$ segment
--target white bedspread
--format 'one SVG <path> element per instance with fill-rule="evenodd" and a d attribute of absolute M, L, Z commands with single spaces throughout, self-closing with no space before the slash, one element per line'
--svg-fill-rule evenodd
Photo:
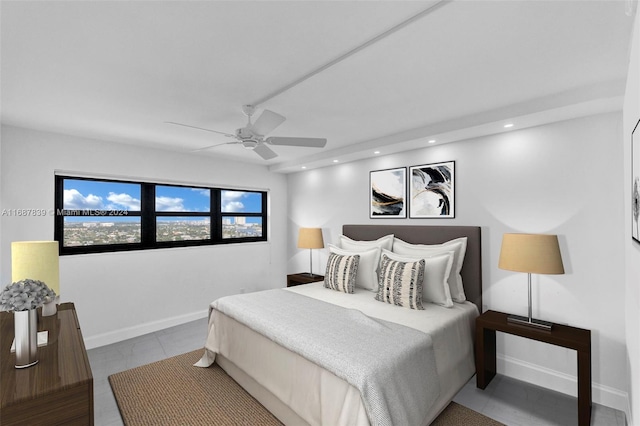
<path fill-rule="evenodd" d="M 395 323 L 369 317 L 355 309 L 349 309 L 280 289 L 259 292 L 221 298 L 214 302 L 215 309 L 237 320 L 277 343 L 335 374 L 353 385 L 359 390 L 371 422 L 376 425 L 411 424 L 423 424 L 429 408 L 440 393 L 431 339 L 427 334 Z"/>
<path fill-rule="evenodd" d="M 314 365 L 298 355 L 281 348 L 270 340 L 260 336 L 220 312 L 212 310 L 208 340 L 201 365 L 213 362 L 216 352 L 229 360 L 295 413 L 308 424 L 342 424 L 347 425 L 368 423 L 362 403 L 355 388 L 337 377 Z M 441 394 L 431 410 L 426 425 L 444 408 L 452 397 L 473 374 L 473 322 L 478 313 L 477 308 L 471 303 L 457 304 L 452 308 L 446 308 L 426 303 L 424 311 L 416 311 L 375 301 L 373 292 L 357 289 L 355 294 L 346 294 L 326 289 L 321 282 L 289 288 L 287 290 L 348 308 L 357 309 L 369 316 L 404 325 L 429 334 L 433 341 Z M 248 351 L 248 347 L 259 347 L 258 352 Z M 244 339 L 251 339 L 252 343 L 248 345 Z"/>

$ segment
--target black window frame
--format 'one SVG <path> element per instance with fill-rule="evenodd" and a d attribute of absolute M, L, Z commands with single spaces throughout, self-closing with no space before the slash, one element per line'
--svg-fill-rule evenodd
<path fill-rule="evenodd" d="M 194 185 L 136 181 L 120 179 L 100 178 L 66 175 L 55 175 L 55 193 L 54 238 L 59 244 L 59 255 L 66 255 L 143 250 L 181 247 L 204 246 L 224 244 L 259 242 L 268 241 L 268 218 L 267 214 L 268 192 L 264 190 L 233 188 L 212 187 L 194 184 Z M 108 216 L 111 210 L 64 210 L 64 183 L 66 179 L 132 184 L 141 185 L 141 204 L 140 211 L 128 211 L 127 216 L 140 217 L 141 233 L 141 242 L 135 243 L 101 244 L 64 247 L 64 217 L 69 216 Z M 210 191 L 210 212 L 202 212 L 156 211 L 156 199 L 155 195 L 157 186 L 161 186 L 205 189 Z M 167 216 L 182 217 L 208 217 L 210 221 L 210 239 L 171 241 L 156 241 L 156 222 L 158 218 Z M 257 237 L 222 238 L 222 223 L 224 218 L 229 216 L 244 217 L 260 217 L 262 221 L 262 235 Z M 261 194 L 261 212 L 222 212 L 221 197 L 223 191 L 233 191 L 255 193 Z"/>

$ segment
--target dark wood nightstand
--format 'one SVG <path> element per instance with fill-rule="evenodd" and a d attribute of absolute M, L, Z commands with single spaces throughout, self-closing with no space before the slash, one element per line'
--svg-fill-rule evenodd
<path fill-rule="evenodd" d="M 22 369 L 15 369 L 15 354 L 9 352 L 14 336 L 13 314 L 6 312 L 0 313 L 0 371 L 2 379 L 0 383 L 0 425 L 94 425 L 93 388 L 93 379 L 76 312 L 73 303 L 64 303 L 59 305 L 56 315 L 38 318 L 38 331 L 48 330 L 48 344 L 38 348 L 38 363 L 33 366 Z"/>
<path fill-rule="evenodd" d="M 287 287 L 290 287 L 305 284 L 316 282 L 324 280 L 324 276 L 315 274 L 311 275 L 308 273 L 299 273 L 295 274 L 291 274 L 287 275 Z"/>
<path fill-rule="evenodd" d="M 577 354 L 578 410 L 578 425 L 583 426 L 590 425 L 592 400 L 591 361 L 591 334 L 589 330 L 558 324 L 554 324 L 550 331 L 543 330 L 508 322 L 507 318 L 508 314 L 490 310 L 476 318 L 476 346 L 475 351 L 476 361 L 477 387 L 483 389 L 489 384 L 496 373 L 496 331 L 502 332 L 527 338 L 575 350 Z"/>

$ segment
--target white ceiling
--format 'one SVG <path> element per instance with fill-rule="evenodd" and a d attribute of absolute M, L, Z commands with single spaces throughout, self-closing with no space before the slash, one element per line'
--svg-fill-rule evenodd
<path fill-rule="evenodd" d="M 287 172 L 330 164 L 334 158 L 345 161 L 372 156 L 376 148 L 383 154 L 425 145 L 430 138 L 440 143 L 502 131 L 504 122 L 512 120 L 517 128 L 620 108 L 626 77 L 632 20 L 625 12 L 631 1 L 445 1 L 405 25 L 400 24 L 438 2 L 430 1 L 1 1 L 1 117 L 3 123 L 111 141 L 185 152 L 228 140 L 223 135 L 166 124 L 167 120 L 230 133 L 247 122 L 240 105 L 265 101 L 257 105 L 288 117 L 271 135 L 328 138 L 325 149 L 272 147 L 280 155 L 269 162 L 235 144 L 191 153 L 268 165 L 272 171 Z M 281 93 L 276 92 L 397 26 L 401 27 Z"/>

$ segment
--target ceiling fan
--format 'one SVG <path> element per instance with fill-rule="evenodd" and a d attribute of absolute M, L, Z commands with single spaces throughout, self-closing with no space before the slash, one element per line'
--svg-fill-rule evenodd
<path fill-rule="evenodd" d="M 265 109 L 253 124 L 251 120 L 256 108 L 251 105 L 243 105 L 242 110 L 248 119 L 247 126 L 236 129 L 235 134 L 227 133 L 175 122 L 165 122 L 168 124 L 172 124 L 206 131 L 221 134 L 227 137 L 236 139 L 234 141 L 221 143 L 197 149 L 193 151 L 200 151 L 223 145 L 234 144 L 240 144 L 246 149 L 251 149 L 264 159 L 267 160 L 277 157 L 277 154 L 270 148 L 266 145 L 275 145 L 303 147 L 322 148 L 326 145 L 327 140 L 322 138 L 282 137 L 275 136 L 265 137 L 287 119 L 285 117 L 272 111 Z"/>

